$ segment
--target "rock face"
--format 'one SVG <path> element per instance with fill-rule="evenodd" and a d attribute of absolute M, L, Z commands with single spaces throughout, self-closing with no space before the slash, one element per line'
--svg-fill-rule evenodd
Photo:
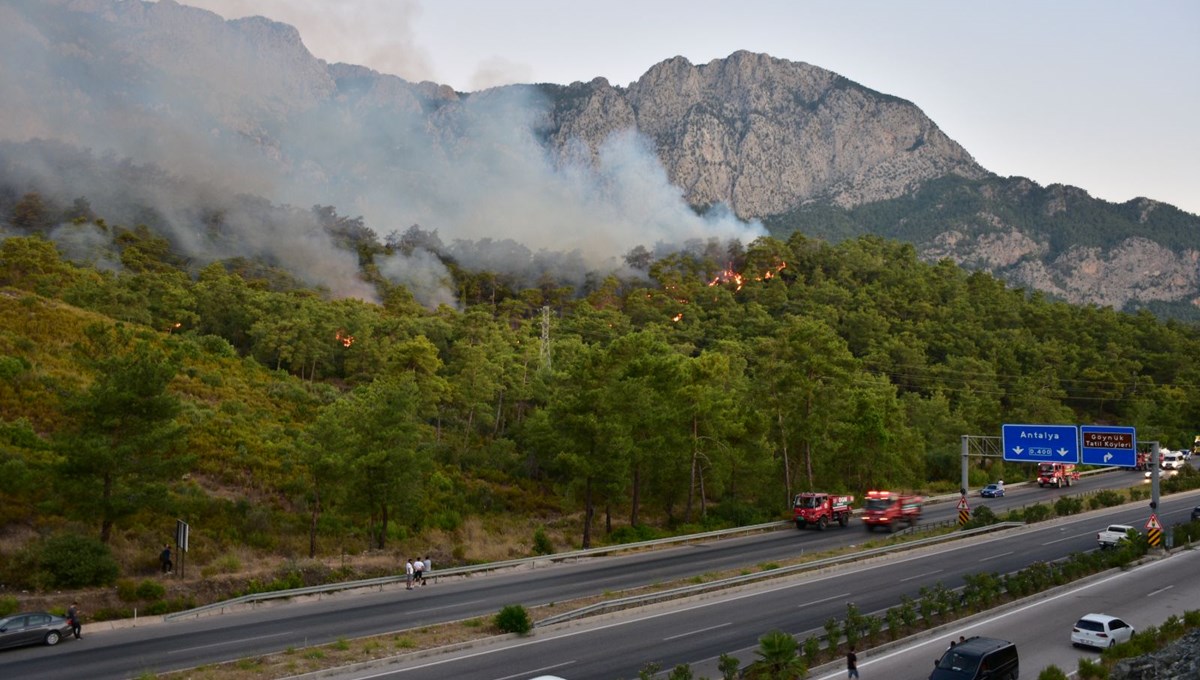
<path fill-rule="evenodd" d="M 1146 199 L 1115 207 L 1072 187 L 1043 188 L 1022 178 L 997 179 L 908 100 L 874 91 L 816 66 L 743 51 L 698 66 L 679 56 L 654 65 L 626 89 L 601 79 L 564 85 L 521 85 L 463 94 L 436 83 L 413 83 L 359 66 L 326 63 L 310 55 L 294 27 L 257 17 L 233 21 L 168 0 L 46 0 L 0 5 L 0 141 L 54 139 L 100 151 L 106 149 L 183 174 L 194 170 L 234 180 L 239 191 L 265 191 L 292 180 L 305 200 L 316 186 L 354 192 L 382 174 L 420 189 L 472 161 L 468 154 L 483 147 L 516 157 L 531 143 L 560 166 L 595 162 L 614 135 L 639 135 L 685 200 L 694 207 L 723 203 L 742 219 L 786 215 L 811 205 L 848 213 L 891 200 L 889 221 L 872 223 L 870 232 L 913 242 L 926 260 L 945 258 L 1075 302 L 1123 307 L 1161 302 L 1185 306 L 1200 297 L 1200 256 L 1191 237 L 1170 241 L 1159 234 L 1197 234 L 1200 219 Z M 930 184 L 948 179 L 980 183 L 973 197 L 982 207 L 933 224 L 938 212 L 915 214 L 902 204 Z M 1129 225 L 1129 233 L 1091 243 L 1074 236 L 1089 223 Z M 383 200 L 390 189 L 381 185 L 344 196 L 348 211 Z M 268 168 L 285 179 L 265 181 L 259 168 Z M 476 135 L 481 120 L 491 122 L 490 135 Z M 1164 211 L 1175 211 L 1164 228 Z"/>
<path fill-rule="evenodd" d="M 1191 678 L 1200 678 L 1200 630 L 1193 630 L 1157 652 L 1149 655 L 1122 660 L 1111 670 L 1109 676 L 1110 680 L 1169 680 Z"/>
<path fill-rule="evenodd" d="M 951 140 L 912 103 L 875 92 L 822 68 L 742 51 L 698 67 L 680 56 L 657 64 L 627 89 L 619 106 L 592 106 L 578 113 L 556 111 L 556 116 L 569 118 L 573 129 L 601 132 L 616 122 L 633 122 L 639 131 L 651 138 L 672 182 L 683 189 L 691 204 L 727 203 L 740 217 L 757 217 L 785 212 L 807 201 L 821 200 L 845 207 L 901 196 L 928 179 L 953 174 L 976 178 L 987 174 L 959 145 Z M 602 93 L 605 101 L 615 101 L 614 93 Z"/>

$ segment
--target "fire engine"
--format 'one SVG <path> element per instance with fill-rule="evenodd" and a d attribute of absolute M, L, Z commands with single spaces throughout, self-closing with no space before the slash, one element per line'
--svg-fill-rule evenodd
<path fill-rule="evenodd" d="M 1068 487 L 1075 481 L 1079 481 L 1080 475 L 1075 470 L 1075 464 L 1053 463 L 1038 463 L 1038 483 L 1040 487 L 1051 486 L 1058 488 L 1064 486 Z"/>
<path fill-rule="evenodd" d="M 905 524 L 911 527 L 921 518 L 923 500 L 920 496 L 904 494 L 887 491 L 880 491 L 872 490 L 867 493 L 862 519 L 868 531 L 873 531 L 878 526 L 886 528 L 889 532 L 895 531 L 898 525 Z"/>
<path fill-rule="evenodd" d="M 851 505 L 855 497 L 851 495 L 834 495 L 816 492 L 798 493 L 794 500 L 794 520 L 798 529 L 803 529 L 810 525 L 814 525 L 819 530 L 824 530 L 830 522 L 835 522 L 844 527 L 848 523 L 852 510 Z"/>

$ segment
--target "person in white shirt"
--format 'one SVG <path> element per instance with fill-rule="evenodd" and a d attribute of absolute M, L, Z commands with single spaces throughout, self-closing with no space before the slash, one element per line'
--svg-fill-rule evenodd
<path fill-rule="evenodd" d="M 432 570 L 432 562 L 430 556 L 427 555 L 424 559 L 424 567 L 423 574 L 425 575 L 429 574 Z M 426 585 L 426 576 L 423 576 L 421 582 L 422 586 Z"/>
<path fill-rule="evenodd" d="M 414 566 L 413 561 L 410 557 L 407 562 L 406 567 L 406 590 L 413 590 L 414 572 Z"/>
<path fill-rule="evenodd" d="M 414 582 L 423 582 L 424 565 L 419 556 L 413 564 L 414 572 Z"/>

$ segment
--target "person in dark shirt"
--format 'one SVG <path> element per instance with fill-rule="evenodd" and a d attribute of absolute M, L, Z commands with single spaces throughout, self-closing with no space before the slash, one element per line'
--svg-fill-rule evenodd
<path fill-rule="evenodd" d="M 848 673 L 848 679 L 856 679 L 860 677 L 857 669 L 857 657 L 855 653 L 855 648 L 851 646 L 848 651 L 846 657 Z"/>

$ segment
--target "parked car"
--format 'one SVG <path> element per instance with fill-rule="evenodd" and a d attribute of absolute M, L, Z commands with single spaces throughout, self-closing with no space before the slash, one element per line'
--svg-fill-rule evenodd
<path fill-rule="evenodd" d="M 1073 627 L 1071 635 L 1071 642 L 1073 646 L 1086 646 L 1104 649 L 1129 640 L 1134 633 L 1134 629 L 1127 623 L 1120 619 L 1109 615 L 1090 613 L 1079 619 Z"/>
<path fill-rule="evenodd" d="M 72 628 L 67 619 L 44 612 L 24 612 L 11 615 L 0 619 L 0 648 L 37 644 L 54 645 L 71 633 Z"/>
<path fill-rule="evenodd" d="M 988 498 L 1003 497 L 1005 494 L 1005 490 L 1003 484 L 989 484 L 981 489 L 980 494 L 983 497 Z"/>

